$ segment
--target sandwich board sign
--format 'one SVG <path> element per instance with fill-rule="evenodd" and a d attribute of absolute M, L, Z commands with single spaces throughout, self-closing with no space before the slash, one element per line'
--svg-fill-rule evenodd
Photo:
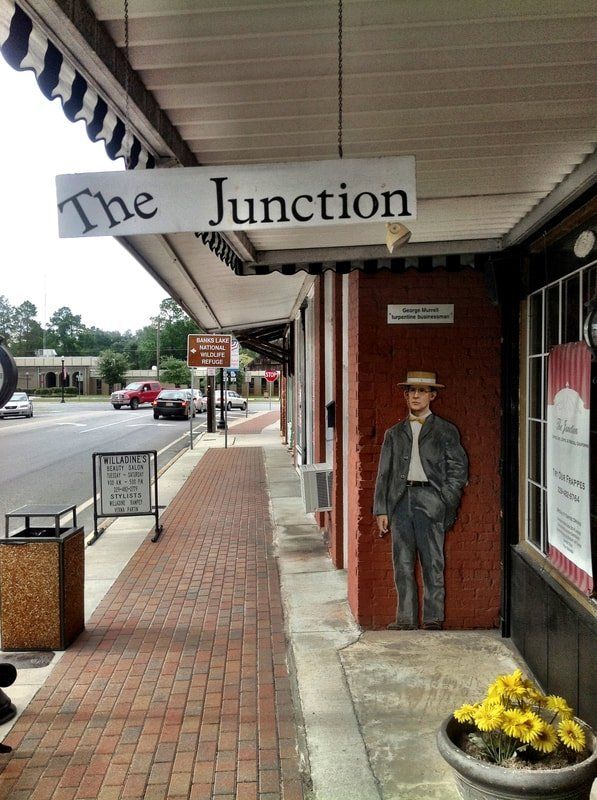
<path fill-rule="evenodd" d="M 155 535 L 151 541 L 156 541 L 163 528 L 159 520 L 157 462 L 157 450 L 148 451 L 126 451 L 93 453 L 94 528 L 94 536 L 89 544 L 93 544 L 99 537 L 97 523 L 98 517 L 111 517 L 152 515 L 156 518 Z"/>

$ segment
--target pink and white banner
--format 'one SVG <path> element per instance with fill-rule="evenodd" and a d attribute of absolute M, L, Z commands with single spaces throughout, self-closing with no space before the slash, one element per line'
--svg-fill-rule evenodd
<path fill-rule="evenodd" d="M 584 592 L 591 595 L 593 588 L 590 527 L 590 463 L 589 459 L 591 352 L 583 341 L 553 347 L 548 359 L 548 384 L 546 450 L 546 475 L 549 558 L 561 572 Z"/>

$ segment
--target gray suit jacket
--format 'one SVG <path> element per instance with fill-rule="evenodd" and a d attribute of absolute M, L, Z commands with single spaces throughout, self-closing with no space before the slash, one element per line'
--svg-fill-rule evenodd
<path fill-rule="evenodd" d="M 455 425 L 432 413 L 426 420 L 419 435 L 419 451 L 422 464 L 430 484 L 435 488 L 446 506 L 445 522 L 447 529 L 454 522 L 463 489 L 468 479 L 468 461 L 467 456 L 461 444 L 458 430 Z M 412 435 L 410 422 L 406 419 L 386 430 L 381 452 L 375 489 L 373 514 L 391 517 L 405 491 L 412 447 Z"/>

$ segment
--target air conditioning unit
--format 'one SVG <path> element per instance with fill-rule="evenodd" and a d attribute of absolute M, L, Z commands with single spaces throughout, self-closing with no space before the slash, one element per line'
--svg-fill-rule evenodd
<path fill-rule="evenodd" d="M 333 469 L 326 464 L 309 464 L 300 467 L 301 486 L 302 494 L 306 512 L 322 511 L 331 510 L 332 506 L 332 483 Z"/>

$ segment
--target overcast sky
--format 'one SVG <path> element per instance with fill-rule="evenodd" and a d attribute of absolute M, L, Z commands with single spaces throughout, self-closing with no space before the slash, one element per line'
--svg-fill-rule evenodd
<path fill-rule="evenodd" d="M 0 175 L 0 291 L 14 307 L 29 299 L 38 309 L 37 319 L 43 324 L 58 307 L 67 306 L 89 327 L 96 326 L 105 330 L 136 330 L 149 323 L 150 317 L 156 315 L 160 303 L 167 295 L 136 261 L 115 241 L 109 238 L 81 239 L 58 239 L 54 178 L 59 173 L 105 171 L 125 168 L 122 159 L 113 162 L 106 156 L 103 143 L 91 144 L 83 122 L 71 123 L 65 117 L 59 100 L 50 102 L 42 95 L 31 72 L 15 72 L 0 55 L 0 95 L 2 99 L 2 119 L 0 123 L 1 170 Z"/>

